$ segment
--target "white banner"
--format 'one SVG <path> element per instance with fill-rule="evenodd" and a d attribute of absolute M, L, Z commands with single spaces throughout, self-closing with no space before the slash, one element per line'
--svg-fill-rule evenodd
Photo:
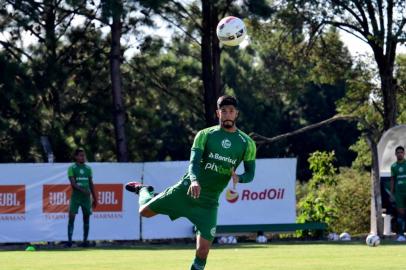
<path fill-rule="evenodd" d="M 218 215 L 218 225 L 237 225 L 260 224 L 271 224 L 296 223 L 296 199 L 295 192 L 296 170 L 296 159 L 258 159 L 256 162 L 256 171 L 254 180 L 247 184 L 237 184 L 236 192 L 232 190 L 232 181 L 222 194 L 219 203 L 220 203 Z M 240 175 L 243 171 L 240 165 L 236 172 Z"/>
<path fill-rule="evenodd" d="M 172 222 L 168 216 L 158 215 L 151 218 L 142 218 L 142 235 L 143 239 L 154 239 L 177 238 L 185 238 L 193 236 L 193 225 L 185 218 L 180 218 Z M 188 161 L 178 161 L 176 162 L 151 162 L 145 163 L 143 180 L 145 184 L 153 186 L 156 192 L 162 192 L 168 187 L 177 183 L 187 170 L 189 163 Z"/>
<path fill-rule="evenodd" d="M 99 206 L 94 210 L 90 220 L 89 240 L 136 240 L 141 238 L 146 239 L 182 238 L 193 236 L 192 225 L 188 220 L 181 218 L 173 222 L 167 216 L 157 216 L 149 219 L 143 218 L 141 223 L 138 211 L 138 196 L 124 190 L 124 184 L 131 180 L 141 180 L 146 184 L 153 185 L 157 193 L 179 181 L 188 168 L 188 161 L 177 162 L 117 163 L 89 163 L 92 169 L 95 186 L 98 196 Z M 70 164 L 0 164 L 0 242 L 67 241 L 68 208 L 71 189 L 67 175 L 67 169 Z M 257 161 L 255 180 L 251 184 L 238 184 L 237 193 L 228 192 L 228 198 L 225 191 L 221 196 L 218 220 L 219 225 L 295 223 L 295 189 L 296 159 L 265 159 Z M 83 233 L 82 215 L 80 210 L 75 222 L 73 240 L 81 240 Z M 237 172 L 242 170 L 241 165 Z"/>
<path fill-rule="evenodd" d="M 0 242 L 62 241 L 67 239 L 68 208 L 71 189 L 67 175 L 67 169 L 70 164 L 0 164 Z M 98 193 L 99 206 L 94 210 L 90 220 L 90 227 L 89 240 L 132 239 L 140 239 L 140 234 L 139 228 L 140 220 L 138 213 L 138 203 L 132 194 L 124 191 L 123 185 L 131 179 L 141 179 L 142 164 L 118 163 L 93 163 L 89 164 L 92 168 L 96 192 Z M 73 240 L 81 240 L 83 236 L 83 229 L 82 214 L 80 210 L 75 221 Z"/>

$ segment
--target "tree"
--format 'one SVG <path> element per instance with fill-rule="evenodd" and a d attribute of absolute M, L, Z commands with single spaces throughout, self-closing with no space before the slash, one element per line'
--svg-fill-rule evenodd
<path fill-rule="evenodd" d="M 371 1 L 357 0 L 315 0 L 285 0 L 285 3 L 289 9 L 294 9 L 308 22 L 310 26 L 319 30 L 325 25 L 332 25 L 345 31 L 360 39 L 370 46 L 372 50 L 378 70 L 381 85 L 380 90 L 383 102 L 383 108 L 382 113 L 384 124 L 384 131 L 396 125 L 397 112 L 397 84 L 394 78 L 394 68 L 398 44 L 406 43 L 406 3 L 402 0 L 388 0 L 384 1 L 378 0 Z"/>
<path fill-rule="evenodd" d="M 6 7 L 1 14 L 4 20 L 2 27 L 9 34 L 9 38 L 0 42 L 5 51 L 17 61 L 22 63 L 26 63 L 28 67 L 26 75 L 31 77 L 33 91 L 38 92 L 36 108 L 40 114 L 45 114 L 51 118 L 46 121 L 40 121 L 36 129 L 36 139 L 39 141 L 40 136 L 49 136 L 54 149 L 57 161 L 70 160 L 70 156 L 67 144 L 61 138 L 64 123 L 62 103 L 63 89 L 74 69 L 65 66 L 66 61 L 70 56 L 71 50 L 60 50 L 61 45 L 66 33 L 69 31 L 72 20 L 77 17 L 77 12 L 82 9 L 84 5 L 80 5 L 74 10 L 68 10 L 65 8 L 68 4 L 60 1 L 48 0 L 42 2 L 34 1 L 22 1 L 6 0 Z M 36 44 L 29 46 L 24 46 L 23 37 L 28 34 L 37 40 Z M 89 21 L 86 21 L 83 28 L 84 34 L 90 26 Z M 72 48 L 76 45 L 72 43 Z"/>
<path fill-rule="evenodd" d="M 110 71 L 113 102 L 113 115 L 115 131 L 116 146 L 117 160 L 120 162 L 128 162 L 128 150 L 126 132 L 125 109 L 123 103 L 121 70 L 120 70 L 123 54 L 122 56 L 121 45 L 122 29 L 123 25 L 122 18 L 124 10 L 123 9 L 123 4 L 121 0 L 102 0 L 102 16 L 104 22 L 108 22 L 110 17 L 112 21 L 110 25 L 111 40 L 110 57 Z"/>
<path fill-rule="evenodd" d="M 271 137 L 276 137 L 330 118 L 337 114 L 335 103 L 344 96 L 347 88 L 346 82 L 352 75 L 352 61 L 350 55 L 339 38 L 337 31 L 332 29 L 324 34 L 310 45 L 298 29 L 293 30 L 278 21 L 265 22 L 254 22 L 249 30 L 252 44 L 243 51 L 239 49 L 231 49 L 223 51 L 223 80 L 228 93 L 235 93 L 239 98 L 241 105 L 239 123 L 243 130 Z M 298 178 L 302 181 L 307 181 L 311 176 L 308 167 L 307 158 L 309 154 L 315 151 L 336 151 L 338 166 L 350 166 L 355 155 L 347 148 L 357 140 L 359 134 L 355 124 L 342 121 L 290 137 L 286 136 L 273 141 L 263 141 L 257 135 L 258 151 L 258 157 L 298 157 Z M 335 117 L 333 121 L 339 120 Z"/>
<path fill-rule="evenodd" d="M 229 0 L 213 1 L 215 0 L 200 1 L 200 8 L 198 1 L 194 1 L 189 4 L 184 4 L 183 1 L 172 0 L 168 1 L 155 1 L 145 0 L 140 2 L 146 7 L 152 8 L 154 12 L 178 30 L 185 34 L 187 42 L 194 42 L 200 47 L 201 53 L 200 59 L 202 72 L 201 76 L 203 83 L 203 87 L 204 113 L 207 127 L 217 123 L 215 112 L 217 99 L 224 91 L 224 85 L 221 81 L 221 50 L 219 41 L 216 35 L 216 28 L 220 19 L 230 12 L 237 16 L 239 14 L 255 16 L 269 17 L 272 11 L 264 0 L 247 0 L 243 1 L 243 5 L 239 5 L 236 0 Z"/>
<path fill-rule="evenodd" d="M 308 23 L 309 28 L 314 32 L 318 32 L 322 31 L 325 25 L 332 25 L 349 33 L 365 42 L 372 49 L 380 80 L 380 86 L 378 95 L 382 100 L 382 109 L 376 106 L 377 112 L 381 115 L 383 122 L 383 131 L 387 130 L 395 125 L 398 115 L 397 92 L 398 86 L 394 76 L 394 68 L 396 56 L 397 46 L 402 43 L 406 42 L 406 3 L 402 0 L 388 0 L 384 1 L 378 0 L 371 1 L 357 0 L 315 0 L 284 0 L 285 8 L 291 12 L 296 14 Z M 371 172 L 372 178 L 371 231 L 382 233 L 383 223 L 381 216 L 381 198 L 379 185 L 380 184 L 377 151 L 376 146 L 382 131 L 372 130 L 372 126 L 367 124 L 367 128 L 368 132 L 365 133 L 371 151 L 372 159 L 372 167 Z"/>

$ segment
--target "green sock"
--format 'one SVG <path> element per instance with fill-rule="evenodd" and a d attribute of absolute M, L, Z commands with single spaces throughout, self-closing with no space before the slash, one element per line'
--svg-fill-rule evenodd
<path fill-rule="evenodd" d="M 88 238 L 89 230 L 89 220 L 85 220 L 87 221 L 84 221 L 83 227 L 84 231 L 83 237 L 83 241 L 86 242 Z"/>
<path fill-rule="evenodd" d="M 206 263 L 206 259 L 201 259 L 196 256 L 190 270 L 204 270 Z"/>
<path fill-rule="evenodd" d="M 74 220 L 69 219 L 68 226 L 68 241 L 71 242 L 72 242 L 72 238 L 74 226 Z"/>
<path fill-rule="evenodd" d="M 154 196 L 153 192 L 148 191 L 148 188 L 146 187 L 144 187 L 140 189 L 139 194 L 139 205 L 141 206 L 145 204 L 151 200 Z"/>

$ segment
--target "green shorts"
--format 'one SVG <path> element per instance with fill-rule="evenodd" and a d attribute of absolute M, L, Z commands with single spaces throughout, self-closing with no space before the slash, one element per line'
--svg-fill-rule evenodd
<path fill-rule="evenodd" d="M 190 220 L 197 228 L 197 233 L 207 240 L 211 241 L 215 238 L 217 219 L 217 207 L 204 207 L 201 205 L 194 199 L 187 195 L 187 191 L 190 183 L 188 180 L 184 180 L 167 189 L 159 194 L 146 204 L 154 213 L 168 215 L 172 221 L 180 217 L 184 217 Z"/>
<path fill-rule="evenodd" d="M 86 196 L 78 198 L 79 197 L 71 197 L 70 201 L 69 212 L 71 213 L 78 214 L 78 210 L 81 206 L 83 215 L 91 215 L 92 213 L 92 204 L 90 196 Z"/>
<path fill-rule="evenodd" d="M 395 198 L 396 204 L 396 208 L 406 208 L 406 193 L 402 192 L 395 192 Z"/>

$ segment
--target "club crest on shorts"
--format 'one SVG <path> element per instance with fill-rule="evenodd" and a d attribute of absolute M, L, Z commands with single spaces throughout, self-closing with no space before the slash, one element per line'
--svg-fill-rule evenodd
<path fill-rule="evenodd" d="M 227 139 L 222 140 L 221 144 L 223 148 L 227 149 L 231 147 L 231 142 L 230 140 L 226 138 Z"/>
<path fill-rule="evenodd" d="M 215 237 L 216 231 L 216 227 L 214 227 L 210 230 L 210 234 L 214 237 Z"/>

